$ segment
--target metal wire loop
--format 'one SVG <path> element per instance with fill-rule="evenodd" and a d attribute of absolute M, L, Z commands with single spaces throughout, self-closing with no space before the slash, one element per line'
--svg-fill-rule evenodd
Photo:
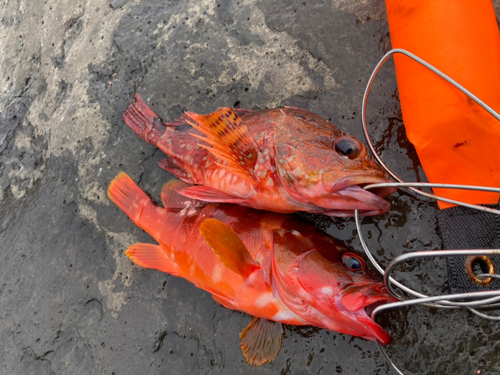
<path fill-rule="evenodd" d="M 385 270 L 375 260 L 368 248 L 362 234 L 359 212 L 355 210 L 355 219 L 357 232 L 364 251 L 376 270 L 384 276 L 384 282 L 390 293 L 401 301 L 378 306 L 372 313 L 372 320 L 381 311 L 404 306 L 421 305 L 442 308 L 466 308 L 481 317 L 493 320 L 500 320 L 500 316 L 491 316 L 478 311 L 477 309 L 500 307 L 500 290 L 453 294 L 438 296 L 428 296 L 404 285 L 391 277 L 391 273 L 397 265 L 411 259 L 434 257 L 472 256 L 496 255 L 500 254 L 500 249 L 480 249 L 429 251 L 419 251 L 400 255 L 393 259 Z M 363 97 L 361 110 L 363 131 L 369 148 L 376 159 L 389 174 L 398 182 L 381 184 L 374 184 L 363 187 L 367 189 L 382 187 L 391 187 L 406 188 L 412 192 L 426 197 L 495 214 L 500 214 L 500 210 L 458 201 L 422 191 L 415 187 L 421 187 L 476 190 L 500 193 L 500 188 L 464 185 L 411 182 L 405 182 L 389 169 L 376 152 L 369 135 L 366 118 L 366 107 L 369 93 L 377 73 L 390 56 L 397 53 L 407 56 L 430 70 L 451 84 L 478 104 L 500 122 L 500 115 L 489 106 L 465 88 L 448 76 L 417 56 L 403 49 L 393 49 L 384 55 L 375 68 L 368 81 Z M 399 374 L 404 375 L 391 360 L 377 340 L 376 344 L 391 367 Z M 500 279 L 500 275 L 492 273 L 474 275 L 478 278 Z M 413 298 L 406 301 L 395 289 L 397 288 Z"/>
<path fill-rule="evenodd" d="M 474 101 L 483 108 L 495 118 L 500 121 L 500 115 L 484 102 L 461 85 L 445 74 L 430 64 L 413 54 L 403 49 L 393 49 L 385 54 L 376 66 L 369 80 L 363 96 L 361 112 L 361 118 L 365 137 L 372 154 L 388 173 L 398 182 L 404 182 L 396 174 L 389 169 L 376 152 L 369 136 L 366 118 L 366 106 L 369 93 L 375 77 L 381 67 L 391 55 L 398 53 L 406 56 L 421 64 L 451 84 Z M 409 189 L 415 193 L 438 200 L 467 207 L 489 212 L 492 212 L 491 209 L 481 206 L 458 201 L 422 191 L 411 187 Z M 495 213 L 500 214 L 499 210 L 493 210 Z"/>

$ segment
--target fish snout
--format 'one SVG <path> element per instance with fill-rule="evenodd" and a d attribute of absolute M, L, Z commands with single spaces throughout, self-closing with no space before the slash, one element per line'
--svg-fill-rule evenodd
<path fill-rule="evenodd" d="M 379 306 L 398 301 L 388 291 L 382 283 L 378 282 L 371 282 L 359 284 L 353 283 L 344 290 L 340 299 L 340 305 L 346 309 L 346 314 L 349 318 L 354 329 L 358 332 L 357 335 L 370 340 L 377 340 L 383 345 L 389 344 L 391 340 L 391 336 L 371 318 L 372 312 Z"/>

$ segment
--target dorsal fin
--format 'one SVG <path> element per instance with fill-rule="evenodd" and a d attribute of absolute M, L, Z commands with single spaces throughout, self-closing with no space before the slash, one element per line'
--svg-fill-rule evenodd
<path fill-rule="evenodd" d="M 187 207 L 186 202 L 192 202 L 194 208 L 194 204 L 199 204 L 200 202 L 190 198 L 183 196 L 176 191 L 189 187 L 190 185 L 186 183 L 179 180 L 171 180 L 163 185 L 161 193 L 161 198 L 165 209 L 183 209 Z"/>
<path fill-rule="evenodd" d="M 220 166 L 237 175 L 252 184 L 257 183 L 254 177 L 254 167 L 257 160 L 257 147 L 253 138 L 249 135 L 247 127 L 241 123 L 243 122 L 232 109 L 224 107 L 218 109 L 213 113 L 206 115 L 201 115 L 191 112 L 185 113 L 195 122 L 188 122 L 196 129 L 207 136 L 206 138 L 196 134 L 190 134 L 195 137 L 211 145 L 212 147 L 206 145 L 200 144 L 216 157 L 227 163 L 227 165 L 216 163 Z"/>
<path fill-rule="evenodd" d="M 200 226 L 200 233 L 208 244 L 226 267 L 246 279 L 252 272 L 261 267 L 252 257 L 245 245 L 234 231 L 224 223 L 216 219 L 211 218 L 204 221 Z"/>
<path fill-rule="evenodd" d="M 254 317 L 250 323 L 240 334 L 240 346 L 244 357 L 248 364 L 254 366 L 260 366 L 266 363 L 272 362 L 276 357 L 281 349 L 283 337 L 283 327 L 281 323 L 276 322 L 263 318 Z"/>

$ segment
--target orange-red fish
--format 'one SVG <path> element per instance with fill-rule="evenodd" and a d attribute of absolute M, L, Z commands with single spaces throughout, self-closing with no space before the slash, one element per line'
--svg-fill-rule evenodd
<path fill-rule="evenodd" d="M 396 188 L 382 188 L 377 190 L 367 191 L 362 188 L 365 184 L 391 182 L 389 176 L 368 154 L 365 146 L 356 139 L 341 131 L 331 123 L 306 110 L 289 107 L 278 109 L 252 111 L 241 109 L 220 108 L 211 114 L 204 115 L 188 112 L 171 122 L 162 122 L 137 93 L 123 116 L 126 124 L 143 139 L 159 148 L 170 157 L 160 162 L 160 166 L 189 184 L 203 185 L 184 188 L 180 193 L 184 196 L 210 202 L 227 202 L 280 213 L 289 213 L 300 211 L 343 217 L 353 216 L 355 208 L 364 216 L 381 214 L 389 211 L 390 205 L 384 198 L 394 192 Z"/>
<path fill-rule="evenodd" d="M 176 191 L 187 186 L 179 180 L 165 184 L 161 193 L 164 208 L 158 207 L 125 173 L 120 173 L 109 186 L 108 195 L 137 225 L 149 233 L 159 244 L 134 244 L 125 253 L 137 265 L 162 271 L 187 279 L 198 287 L 209 292 L 217 302 L 228 308 L 245 312 L 253 316 L 253 320 L 240 335 L 243 354 L 249 364 L 258 365 L 274 360 L 280 350 L 283 332 L 281 323 L 296 325 L 311 325 L 372 340 L 377 339 L 384 345 L 390 342 L 390 335 L 370 318 L 372 309 L 381 304 L 396 301 L 366 266 L 362 258 L 337 240 L 293 216 L 260 211 L 236 205 L 208 204 L 179 195 Z"/>

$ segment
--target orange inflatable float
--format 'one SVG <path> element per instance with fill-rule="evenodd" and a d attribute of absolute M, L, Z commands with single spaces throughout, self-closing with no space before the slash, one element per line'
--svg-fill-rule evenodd
<path fill-rule="evenodd" d="M 404 122 L 408 138 L 416 148 L 421 163 L 430 182 L 500 187 L 500 123 L 472 100 L 431 71 L 405 56 L 395 55 L 396 71 Z M 500 35 L 491 0 L 424 0 L 414 1 L 386 0 L 392 47 L 406 49 L 434 66 L 469 90 L 496 111 L 500 113 Z M 489 204 L 498 202 L 500 194 L 465 190 L 433 189 L 437 195 L 469 203 Z M 449 203 L 438 201 L 441 209 L 453 206 Z"/>

